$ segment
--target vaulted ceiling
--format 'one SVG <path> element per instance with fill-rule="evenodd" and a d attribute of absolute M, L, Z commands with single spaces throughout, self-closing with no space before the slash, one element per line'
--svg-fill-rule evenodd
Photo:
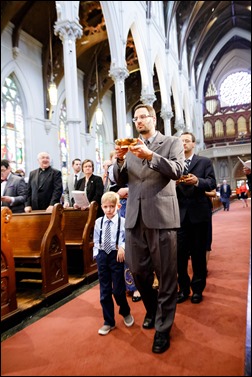
<path fill-rule="evenodd" d="M 179 56 L 181 60 L 185 47 L 187 50 L 189 75 L 202 70 L 213 49 L 224 36 L 234 28 L 251 33 L 251 1 L 164 1 L 165 24 L 167 36 L 167 48 L 169 48 L 169 35 L 172 18 L 176 17 Z M 99 87 L 100 99 L 108 89 L 113 91 L 114 82 L 108 75 L 110 67 L 110 53 L 105 23 L 99 1 L 80 1 L 79 16 L 79 21 L 83 28 L 83 36 L 76 41 L 77 61 L 78 68 L 85 73 L 85 90 L 86 108 L 89 112 L 88 117 L 90 118 L 96 106 L 97 98 L 96 94 L 95 57 L 97 56 L 99 79 Z M 49 50 L 50 28 L 52 37 L 53 49 L 53 70 L 56 82 L 60 81 L 64 73 L 63 68 L 63 56 L 62 43 L 58 37 L 53 35 L 53 26 L 56 20 L 55 1 L 1 1 L 1 33 L 10 20 L 14 25 L 12 36 L 13 47 L 18 47 L 19 43 L 20 31 L 23 30 L 43 44 L 43 58 L 45 89 L 50 78 L 51 67 Z M 140 98 L 141 83 L 137 57 L 133 40 L 129 34 L 126 51 L 127 67 L 130 73 L 125 82 L 127 101 L 127 109 L 131 108 Z M 251 51 L 251 42 L 238 36 L 234 36 L 221 49 L 215 57 L 208 71 L 205 82 L 204 89 L 206 91 L 209 81 L 216 66 L 225 53 L 238 49 Z M 157 78 L 154 76 L 154 87 L 157 91 L 157 103 L 160 99 Z M 147 2 L 150 13 L 152 2 Z"/>

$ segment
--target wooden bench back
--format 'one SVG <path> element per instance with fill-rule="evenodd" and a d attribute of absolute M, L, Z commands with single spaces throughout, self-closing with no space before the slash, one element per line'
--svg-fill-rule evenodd
<path fill-rule="evenodd" d="M 64 209 L 64 236 L 66 245 L 71 244 L 76 244 L 83 245 L 84 229 L 85 225 L 87 222 L 89 214 L 89 207 L 85 210 L 75 209 L 71 208 L 68 208 Z"/>
<path fill-rule="evenodd" d="M 93 258 L 93 234 L 94 226 L 97 214 L 98 206 L 97 202 L 93 201 L 88 209 L 84 210 L 78 210 L 71 208 L 64 209 L 64 234 L 66 246 L 69 251 L 74 251 L 74 249 L 82 249 L 83 270 L 83 274 L 87 276 L 91 275 L 97 272 L 97 265 Z"/>
<path fill-rule="evenodd" d="M 43 292 L 48 296 L 61 290 L 65 289 L 69 285 L 68 280 L 67 263 L 66 250 L 63 231 L 63 208 L 61 204 L 57 203 L 53 207 L 52 213 L 41 211 L 33 211 L 30 213 L 17 213 L 12 215 L 12 219 L 8 228 L 7 236 L 11 243 L 16 267 L 21 264 L 23 270 L 27 270 L 28 275 L 30 265 L 38 264 L 41 268 Z"/>
<path fill-rule="evenodd" d="M 40 263 L 41 251 L 41 246 L 43 238 L 49 226 L 51 220 L 52 214 L 44 211 L 33 211 L 30 213 L 19 213 L 13 214 L 13 220 L 10 225 L 8 235 L 9 240 L 11 241 L 14 254 L 15 258 L 29 258 L 30 262 L 32 257 L 34 263 Z"/>
<path fill-rule="evenodd" d="M 10 223 L 11 218 L 12 214 L 11 210 L 7 207 L 1 207 L 1 320 L 8 318 L 13 315 L 20 311 L 17 309 L 16 290 L 16 284 L 15 269 L 13 253 L 10 243 L 7 238 L 7 229 Z"/>

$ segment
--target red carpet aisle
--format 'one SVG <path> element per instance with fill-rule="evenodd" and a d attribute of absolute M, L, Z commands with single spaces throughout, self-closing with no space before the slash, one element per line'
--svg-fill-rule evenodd
<path fill-rule="evenodd" d="M 124 376 L 244 376 L 247 298 L 250 248 L 250 208 L 242 208 L 242 203 L 238 202 L 232 204 L 229 212 L 220 211 L 213 215 L 214 242 L 209 264 L 209 274 L 203 302 L 197 306 L 188 301 L 178 306 L 171 337 L 171 348 L 163 354 L 155 354 L 151 352 L 154 330 L 144 330 L 141 326 L 145 314 L 142 302 L 134 303 L 130 302 L 135 321 L 133 328 L 126 328 L 120 316 L 116 315 L 117 328 L 104 338 L 96 333 L 103 321 L 99 300 L 99 285 L 93 288 L 2 342 L 1 352 L 2 356 L 1 376 Z"/>

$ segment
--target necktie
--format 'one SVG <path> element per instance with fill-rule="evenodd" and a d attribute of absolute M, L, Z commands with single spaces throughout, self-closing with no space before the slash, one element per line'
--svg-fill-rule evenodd
<path fill-rule="evenodd" d="M 190 159 L 187 159 L 183 162 L 185 162 L 184 170 L 183 174 L 186 175 L 188 174 L 188 171 L 190 163 Z"/>
<path fill-rule="evenodd" d="M 108 255 L 111 251 L 111 228 L 110 223 L 111 225 L 111 220 L 107 221 L 107 224 L 105 229 L 104 240 L 104 250 Z"/>
<path fill-rule="evenodd" d="M 77 177 L 79 176 L 75 175 L 74 187 L 76 190 L 77 180 L 78 180 Z"/>
<path fill-rule="evenodd" d="M 150 142 L 149 140 L 145 140 L 144 142 L 147 147 L 149 146 Z"/>

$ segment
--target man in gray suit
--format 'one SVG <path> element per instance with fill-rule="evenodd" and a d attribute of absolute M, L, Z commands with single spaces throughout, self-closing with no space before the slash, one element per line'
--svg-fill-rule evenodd
<path fill-rule="evenodd" d="M 24 208 L 26 197 L 27 192 L 26 188 L 26 184 L 23 178 L 19 176 L 12 173 L 11 171 L 11 167 L 8 160 L 4 159 L 1 162 L 1 205 L 9 207 L 13 213 L 20 213 L 24 212 Z"/>
<path fill-rule="evenodd" d="M 73 207 L 74 202 L 73 199 L 72 195 L 72 191 L 76 189 L 76 185 L 78 180 L 84 177 L 84 173 L 82 171 L 82 164 L 80 158 L 76 158 L 72 161 L 72 165 L 73 173 L 69 175 L 67 180 L 66 187 L 64 191 L 64 208 Z"/>
<path fill-rule="evenodd" d="M 170 333 L 175 316 L 177 293 L 177 229 L 180 225 L 179 208 L 176 193 L 176 181 L 182 175 L 184 164 L 184 153 L 182 141 L 177 137 L 165 136 L 155 129 L 156 125 L 156 114 L 154 108 L 148 105 L 140 104 L 135 109 L 133 121 L 140 136 L 137 146 L 132 146 L 128 149 L 115 145 L 117 161 L 114 165 L 114 179 L 120 187 L 128 184 L 129 190 L 126 211 L 126 239 L 125 250 L 126 262 L 133 275 L 136 286 L 140 293 L 146 310 L 146 315 L 142 326 L 146 329 L 156 328 L 152 349 L 153 353 L 162 353 L 170 347 Z M 159 290 L 152 289 L 155 271 L 159 281 Z"/>

